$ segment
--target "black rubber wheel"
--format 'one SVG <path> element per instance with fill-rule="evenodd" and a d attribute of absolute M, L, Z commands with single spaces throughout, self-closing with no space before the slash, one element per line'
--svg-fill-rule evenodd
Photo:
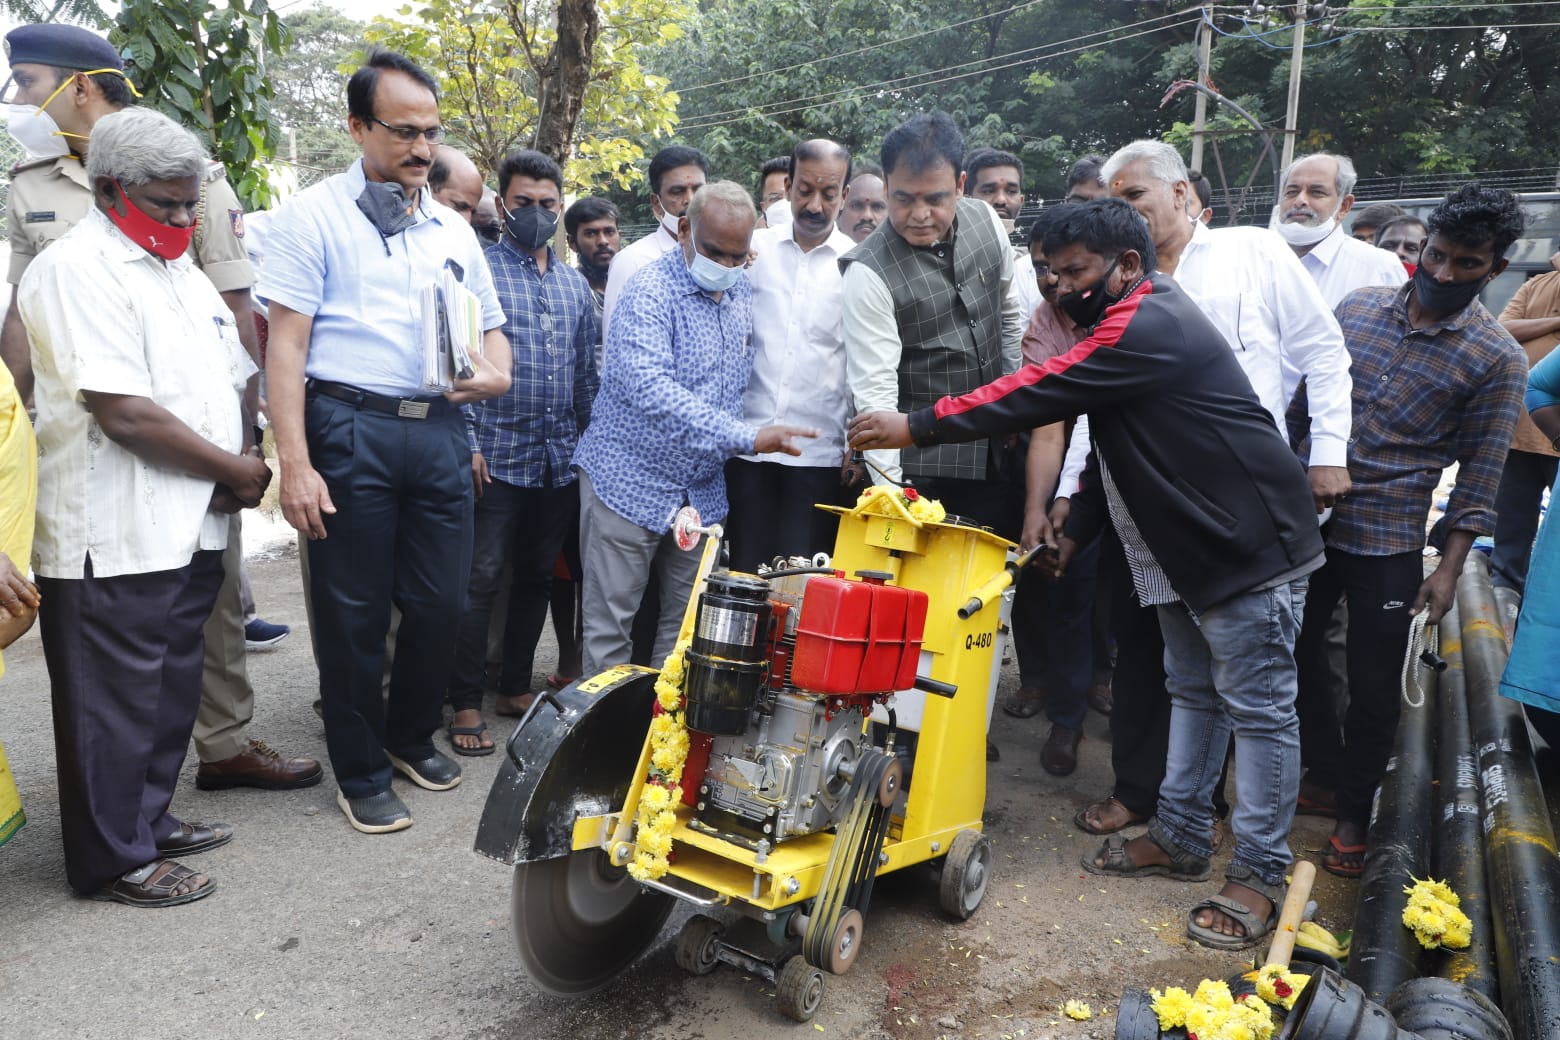
<path fill-rule="evenodd" d="M 788 959 L 777 978 L 777 1002 L 780 1013 L 797 1022 L 806 1022 L 812 1019 L 821 1005 L 825 987 L 823 972 L 809 964 L 804 957 L 797 955 Z"/>
<path fill-rule="evenodd" d="M 940 903 L 945 912 L 960 920 L 966 920 L 972 916 L 982 901 L 989 882 L 991 861 L 991 844 L 982 833 L 962 829 L 953 841 L 945 858 L 940 884 Z"/>
<path fill-rule="evenodd" d="M 713 918 L 703 915 L 695 915 L 686 922 L 680 931 L 676 941 L 674 954 L 677 965 L 689 973 L 698 976 L 709 974 L 718 964 L 719 939 L 724 930 L 723 925 Z"/>

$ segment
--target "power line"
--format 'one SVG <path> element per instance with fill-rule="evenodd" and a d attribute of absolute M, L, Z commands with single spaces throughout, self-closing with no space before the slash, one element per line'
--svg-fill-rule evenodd
<path fill-rule="evenodd" d="M 699 114 L 683 125 L 682 129 L 700 129 L 724 123 L 718 117 L 737 115 L 776 115 L 784 112 L 764 113 L 763 109 L 831 99 L 861 91 L 927 86 L 967 76 L 1002 70 L 1029 62 L 1090 49 L 1094 43 L 1045 54 L 1034 53 L 1094 39 L 1100 44 L 1112 43 L 1188 24 L 1201 16 L 1183 11 L 1172 15 L 1164 15 L 1109 29 L 1012 51 L 955 65 L 932 69 L 865 84 L 857 84 L 822 93 L 768 102 L 762 104 Z M 1019 56 L 1032 56 L 970 73 L 923 82 L 909 82 L 917 79 Z M 1150 25 L 1154 26 L 1137 33 L 1104 40 L 1096 39 L 1126 30 Z M 786 112 L 802 110 L 797 108 L 786 108 Z M 816 105 L 802 105 L 802 108 L 820 107 Z"/>
<path fill-rule="evenodd" d="M 676 88 L 680 95 L 746 81 L 764 76 L 774 75 L 867 52 L 902 43 L 1021 10 L 1034 6 L 1043 0 L 1027 0 L 1009 8 L 973 17 L 920 32 L 847 51 L 787 66 L 764 70 L 746 75 L 683 88 Z"/>
<path fill-rule="evenodd" d="M 956 65 L 872 83 L 855 85 L 822 94 L 790 99 L 700 116 L 680 125 L 679 130 L 705 130 L 754 118 L 768 118 L 825 106 L 837 98 L 863 91 L 881 91 L 887 89 L 917 89 L 1039 62 L 1191 24 L 1199 19 L 1200 15 L 1187 18 L 1188 12 L 1178 12 L 1182 20 L 1178 23 L 1159 25 L 1126 35 L 1042 54 L 1035 54 L 1002 64 L 913 83 L 908 81 L 922 76 L 935 75 L 1038 50 L 1073 41 L 1067 40 Z M 777 105 L 790 106 L 770 111 L 760 111 Z M 1165 19 L 1157 18 L 1133 24 L 1140 25 Z M 726 115 L 735 116 L 728 119 L 713 118 Z M 1104 35 L 1097 32 L 1088 36 Z"/>

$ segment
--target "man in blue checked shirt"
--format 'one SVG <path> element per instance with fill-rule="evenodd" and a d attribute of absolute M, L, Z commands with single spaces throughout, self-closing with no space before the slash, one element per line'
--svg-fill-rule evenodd
<path fill-rule="evenodd" d="M 699 189 L 679 223 L 679 245 L 638 272 L 625 287 L 609 327 L 601 388 L 591 422 L 573 459 L 580 476 L 585 675 L 631 660 L 630 627 L 653 567 L 660 581 L 661 599 L 654 659 L 660 662 L 673 646 L 697 569 L 698 554 L 679 550 L 670 532 L 676 512 L 690 504 L 706 523 L 722 521 L 728 513 L 722 465 L 732 456 L 778 452 L 798 456 L 797 437 L 815 437 L 818 431 L 783 425 L 753 427 L 743 422 L 742 398 L 752 368 L 752 293 L 745 272 L 756 214 L 747 191 L 733 182 L 717 182 Z"/>
<path fill-rule="evenodd" d="M 1493 531 L 1496 489 L 1522 402 L 1528 364 L 1521 348 L 1478 300 L 1478 293 L 1507 267 L 1506 251 L 1522 234 L 1524 219 L 1514 195 L 1469 184 L 1451 195 L 1432 212 L 1415 275 L 1405 287 L 1365 287 L 1344 298 L 1336 312 L 1351 358 L 1353 421 L 1347 456 L 1352 485 L 1323 528 L 1327 564 L 1313 575 L 1295 655 L 1299 673 L 1298 712 L 1321 712 L 1321 732 L 1336 731 L 1338 722 L 1326 697 L 1325 625 L 1340 597 L 1348 603 L 1347 662 L 1350 695 L 1341 750 L 1311 747 L 1308 777 L 1318 789 L 1335 788 L 1337 821 L 1322 864 L 1331 873 L 1356 878 L 1362 871 L 1372 799 L 1390 758 L 1399 717 L 1400 673 L 1412 617 L 1423 609 L 1435 624 L 1452 604 L 1457 579 L 1475 537 Z M 1443 469 L 1455 462 L 1459 468 L 1447 507 L 1428 538 L 1440 551 L 1440 561 L 1428 579 L 1424 574 L 1425 524 Z M 1298 396 L 1290 414 L 1293 423 L 1302 406 Z"/>
<path fill-rule="evenodd" d="M 590 285 L 577 270 L 560 262 L 549 243 L 557 232 L 562 209 L 562 172 L 554 160 L 534 150 L 509 153 L 500 166 L 498 203 L 503 232 L 499 242 L 484 251 L 506 319 L 504 330 L 511 344 L 512 380 L 507 394 L 474 403 L 468 411 L 475 497 L 474 545 L 467 607 L 460 626 L 450 698 L 454 712 L 448 731 L 457 754 L 486 755 L 494 749 L 480 712 L 489 623 L 506 562 L 513 570 L 503 644 L 503 665 L 495 711 L 502 715 L 520 715 L 529 706 L 534 651 L 546 618 L 553 564 L 577 517 L 579 498 L 570 464 L 581 432 L 589 422 L 598 383 L 594 355 L 600 329 Z"/>

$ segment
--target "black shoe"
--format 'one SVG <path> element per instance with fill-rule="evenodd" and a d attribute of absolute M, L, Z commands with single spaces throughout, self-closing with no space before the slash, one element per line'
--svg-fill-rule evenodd
<path fill-rule="evenodd" d="M 182 823 L 178 831 L 155 842 L 158 853 L 165 857 L 189 856 L 214 849 L 226 844 L 232 839 L 234 832 L 232 826 L 224 823 Z"/>
<path fill-rule="evenodd" d="M 1053 725 L 1050 733 L 1040 753 L 1040 760 L 1043 768 L 1053 776 L 1066 776 L 1075 771 L 1077 764 L 1077 749 L 1083 735 L 1081 730 L 1072 729 L 1058 723 Z"/>
<path fill-rule="evenodd" d="M 353 827 L 363 833 L 387 833 L 411 827 L 413 821 L 408 809 L 393 791 L 388 790 L 363 798 L 349 798 L 339 790 L 335 799 Z"/>
<path fill-rule="evenodd" d="M 413 762 L 406 761 L 386 751 L 392 767 L 423 788 L 433 791 L 443 791 L 458 786 L 462 777 L 461 768 L 455 761 L 435 750 L 428 758 Z"/>

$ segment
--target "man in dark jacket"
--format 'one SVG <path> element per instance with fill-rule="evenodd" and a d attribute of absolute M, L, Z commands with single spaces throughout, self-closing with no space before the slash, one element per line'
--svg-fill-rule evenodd
<path fill-rule="evenodd" d="M 1167 775 L 1147 834 L 1126 842 L 1114 837 L 1082 864 L 1093 873 L 1202 881 L 1210 876 L 1212 797 L 1232 731 L 1236 745 L 1235 853 L 1222 890 L 1192 907 L 1187 932 L 1195 941 L 1221 949 L 1254 945 L 1272 931 L 1291 855 L 1287 843 L 1299 778 L 1294 641 L 1301 623 L 1308 575 L 1322 564 L 1323 550 L 1306 475 L 1219 332 L 1170 278 L 1154 273 L 1154 249 L 1146 226 L 1130 207 L 1112 198 L 1059 209 L 1043 246 L 1060 283 L 1058 304 L 1091 335 L 1066 354 L 907 414 L 861 414 L 850 424 L 851 445 L 862 450 L 957 441 L 1038 426 L 1088 412 L 1095 449 L 1056 552 L 1058 569 L 1109 520 L 1123 543 L 1139 601 L 1158 607 L 1166 642 L 1165 661 L 1173 707 Z"/>

